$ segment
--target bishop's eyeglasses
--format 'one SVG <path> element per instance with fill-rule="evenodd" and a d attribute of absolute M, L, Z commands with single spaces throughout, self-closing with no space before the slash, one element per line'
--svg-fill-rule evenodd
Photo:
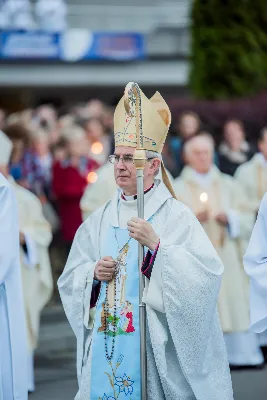
<path fill-rule="evenodd" d="M 134 160 L 132 155 L 125 155 L 121 156 L 114 154 L 113 154 L 108 157 L 110 163 L 115 164 L 117 165 L 121 159 L 122 163 L 123 161 L 123 164 L 127 164 L 128 165 L 134 163 Z M 147 158 L 147 161 L 152 159 L 154 158 Z"/>

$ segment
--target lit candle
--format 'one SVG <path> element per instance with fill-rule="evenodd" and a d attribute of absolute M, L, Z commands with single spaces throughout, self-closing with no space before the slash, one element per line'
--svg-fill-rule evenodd
<path fill-rule="evenodd" d="M 200 194 L 200 201 L 202 205 L 201 210 L 202 211 L 207 212 L 209 211 L 208 202 L 208 194 L 205 192 L 204 192 Z"/>
<path fill-rule="evenodd" d="M 206 203 L 207 205 L 208 199 L 208 194 L 204 192 L 202 194 L 201 192 L 200 199 L 201 203 L 205 205 Z"/>
<path fill-rule="evenodd" d="M 102 153 L 103 151 L 103 146 L 101 142 L 96 142 L 92 144 L 91 149 L 92 153 L 96 155 L 98 155 Z"/>
<path fill-rule="evenodd" d="M 97 181 L 98 177 L 97 173 L 92 171 L 88 173 L 87 178 L 87 182 L 90 183 L 95 183 Z"/>

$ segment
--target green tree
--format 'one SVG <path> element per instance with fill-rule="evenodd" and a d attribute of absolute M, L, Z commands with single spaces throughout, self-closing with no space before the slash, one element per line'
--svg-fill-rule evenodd
<path fill-rule="evenodd" d="M 266 0 L 194 0 L 192 8 L 192 25 L 191 29 L 192 37 L 192 64 L 190 76 L 190 87 L 194 95 L 199 98 L 214 99 L 224 99 L 252 95 L 267 87 L 267 17 Z"/>

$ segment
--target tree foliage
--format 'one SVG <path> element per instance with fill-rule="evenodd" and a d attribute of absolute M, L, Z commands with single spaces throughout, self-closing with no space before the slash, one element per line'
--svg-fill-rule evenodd
<path fill-rule="evenodd" d="M 198 98 L 215 99 L 225 99 L 252 95 L 267 87 L 267 13 L 266 0 L 194 0 L 192 8 L 192 66 L 190 76 L 190 86 L 193 94 Z"/>

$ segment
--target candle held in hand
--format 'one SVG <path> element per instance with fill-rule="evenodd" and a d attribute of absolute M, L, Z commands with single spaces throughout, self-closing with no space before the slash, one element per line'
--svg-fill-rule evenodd
<path fill-rule="evenodd" d="M 204 192 L 202 194 L 201 192 L 200 199 L 201 203 L 206 204 L 208 201 L 208 194 Z"/>

